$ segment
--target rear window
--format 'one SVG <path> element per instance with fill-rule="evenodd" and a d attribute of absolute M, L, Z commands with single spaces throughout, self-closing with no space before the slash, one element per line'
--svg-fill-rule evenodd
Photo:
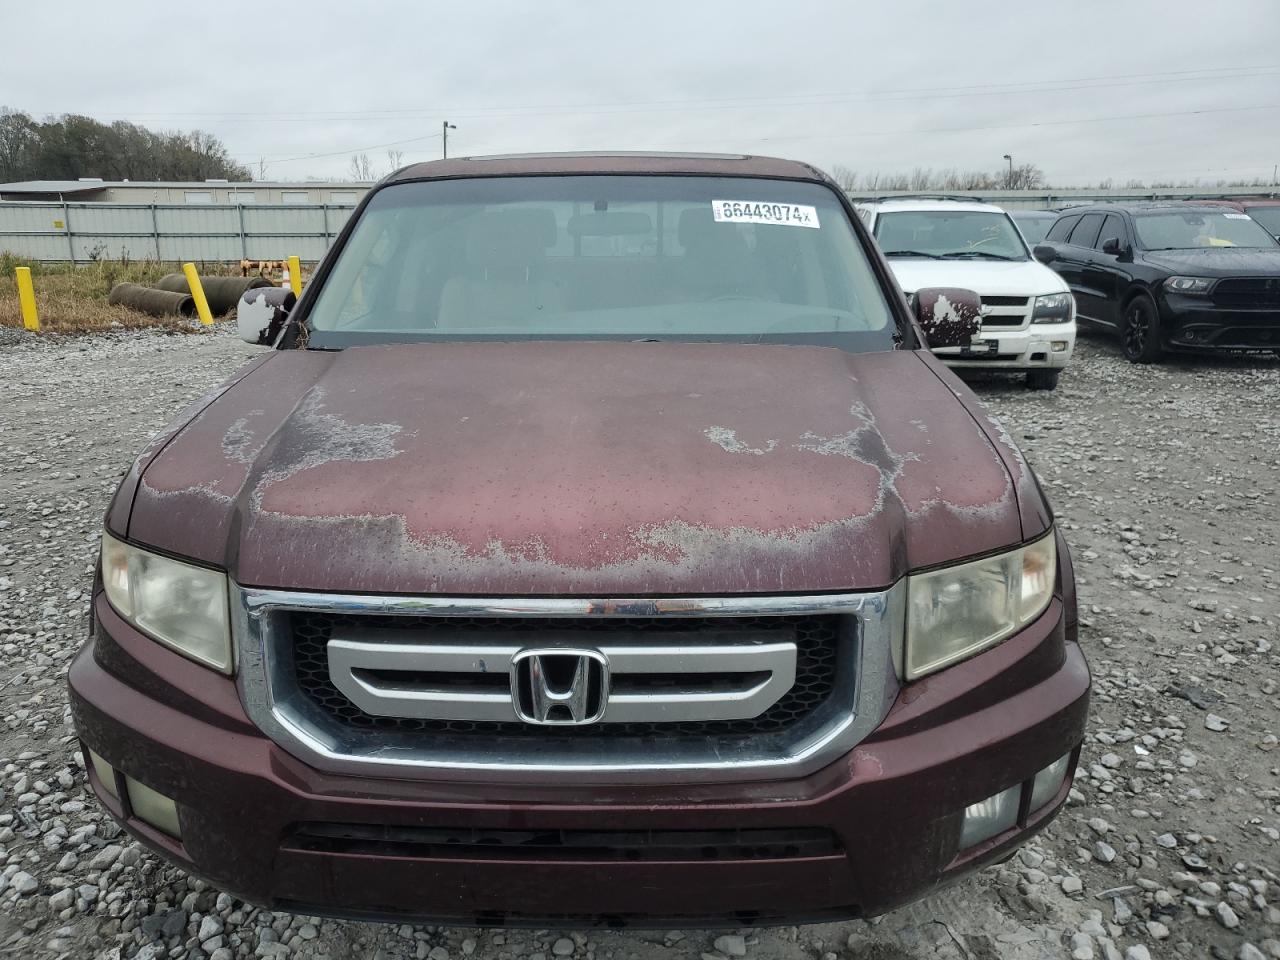
<path fill-rule="evenodd" d="M 1060 218 L 1050 229 L 1046 237 L 1047 240 L 1058 242 L 1065 242 L 1072 228 L 1080 219 L 1079 215 L 1072 215 Z"/>
<path fill-rule="evenodd" d="M 1102 214 L 1085 214 L 1072 232 L 1069 241 L 1072 245 L 1084 247 L 1093 247 L 1097 240 L 1104 218 Z"/>
<path fill-rule="evenodd" d="M 325 281 L 308 319 L 314 346 L 410 339 L 678 339 L 824 343 L 856 350 L 894 349 L 899 331 L 866 252 L 835 192 L 819 184 L 765 179 L 598 176 L 480 178 L 395 184 L 379 190 L 370 201 Z"/>
<path fill-rule="evenodd" d="M 1232 212 L 1181 211 L 1172 210 L 1135 215 L 1135 228 L 1142 247 L 1149 250 L 1227 247 L 1276 247 L 1276 240 L 1248 214 Z"/>
<path fill-rule="evenodd" d="M 1056 217 L 1051 214 L 1027 213 L 1015 213 L 1010 214 L 1019 230 L 1029 245 L 1035 245 L 1045 239 L 1049 229 L 1056 222 Z"/>
<path fill-rule="evenodd" d="M 1280 236 L 1280 205 L 1274 206 L 1248 207 L 1248 214 L 1258 223 L 1271 234 Z"/>

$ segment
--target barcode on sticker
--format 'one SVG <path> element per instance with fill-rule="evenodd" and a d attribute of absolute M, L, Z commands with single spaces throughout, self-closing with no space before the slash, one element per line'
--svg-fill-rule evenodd
<path fill-rule="evenodd" d="M 815 228 L 820 226 L 816 208 L 808 205 L 748 201 L 712 200 L 713 219 L 718 222 L 734 222 L 785 225 Z"/>

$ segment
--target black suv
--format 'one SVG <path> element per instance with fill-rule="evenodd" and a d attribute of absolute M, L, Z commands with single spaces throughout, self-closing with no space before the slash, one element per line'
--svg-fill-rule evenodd
<path fill-rule="evenodd" d="M 1248 215 L 1218 207 L 1181 204 L 1114 205 L 1074 208 L 1061 215 L 1035 250 L 1035 257 L 1058 271 L 1074 293 L 1079 324 L 1120 333 L 1125 357 L 1135 363 L 1153 362 L 1166 350 L 1187 351 L 1280 349 L 1280 243 Z"/>

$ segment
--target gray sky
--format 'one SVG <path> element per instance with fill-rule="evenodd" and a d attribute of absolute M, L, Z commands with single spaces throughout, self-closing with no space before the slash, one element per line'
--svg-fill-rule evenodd
<path fill-rule="evenodd" d="M 1011 2 L 898 0 L 749 2 L 474 0 L 462 3 L 224 3 L 195 5 L 119 0 L 111 5 L 0 0 L 0 23 L 7 38 L 0 61 L 0 103 L 40 116 L 68 111 L 167 129 L 203 128 L 221 138 L 235 158 L 274 179 L 347 176 L 352 152 L 366 151 L 379 175 L 388 168 L 385 143 L 403 151 L 405 162 L 440 157 L 440 121 L 452 120 L 451 154 L 553 150 L 628 149 L 740 151 L 801 158 L 823 166 L 896 173 L 919 167 L 997 170 L 1005 153 L 1040 166 L 1050 183 L 1063 186 L 1112 179 L 1270 178 L 1280 155 L 1280 0 Z"/>

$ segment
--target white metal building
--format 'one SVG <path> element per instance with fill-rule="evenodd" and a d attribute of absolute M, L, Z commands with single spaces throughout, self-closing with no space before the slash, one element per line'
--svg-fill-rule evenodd
<path fill-rule="evenodd" d="M 68 201 L 137 204 L 279 204 L 354 206 L 372 186 L 371 182 L 308 181 L 294 182 L 206 180 L 202 182 L 107 181 L 98 179 L 83 178 L 66 181 L 44 180 L 0 184 L 0 201 Z"/>

